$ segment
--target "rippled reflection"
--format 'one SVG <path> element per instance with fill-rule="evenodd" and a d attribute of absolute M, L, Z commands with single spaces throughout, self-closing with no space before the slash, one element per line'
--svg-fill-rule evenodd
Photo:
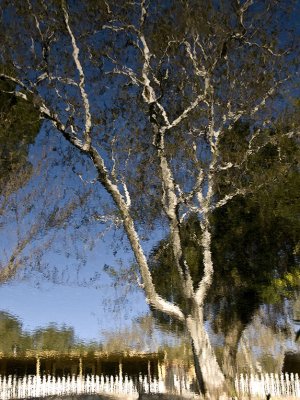
<path fill-rule="evenodd" d="M 22 328 L 22 322 L 18 317 L 3 311 L 0 314 L 0 375 L 5 376 L 12 375 L 17 376 L 34 375 L 39 376 L 50 375 L 54 377 L 98 375 L 138 378 L 140 376 L 145 376 L 151 379 L 159 379 L 172 380 L 172 376 L 194 376 L 192 351 L 186 335 L 182 331 L 168 335 L 165 331 L 165 326 L 159 327 L 150 315 L 140 318 L 122 331 L 113 331 L 104 333 L 98 342 L 83 342 L 77 338 L 73 328 L 65 326 L 59 327 L 52 323 L 45 327 L 28 332 Z M 274 327 L 268 320 L 271 316 L 270 310 L 261 309 L 242 333 L 235 349 L 229 347 L 228 336 L 213 333 L 212 327 L 208 322 L 207 327 L 213 341 L 221 365 L 227 350 L 234 352 L 238 373 L 276 373 L 287 372 L 300 373 L 300 354 L 299 331 L 300 327 L 298 302 L 294 303 L 293 314 L 294 319 L 279 323 L 280 315 L 276 315 L 277 320 L 273 321 Z M 232 332 L 232 342 L 235 343 L 234 332 Z"/>

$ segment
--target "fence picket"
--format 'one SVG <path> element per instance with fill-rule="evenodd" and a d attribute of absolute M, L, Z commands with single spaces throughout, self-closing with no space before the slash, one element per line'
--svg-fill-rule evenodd
<path fill-rule="evenodd" d="M 0 400 L 22 399 L 42 397 L 57 395 L 59 396 L 81 394 L 85 393 L 90 394 L 111 394 L 116 393 L 130 395 L 137 395 L 139 391 L 154 393 L 166 393 L 165 381 L 156 379 L 148 380 L 147 376 L 140 376 L 136 379 L 130 378 L 126 375 L 122 380 L 119 376 L 99 376 L 89 375 L 85 377 L 78 376 L 56 377 L 48 375 L 43 377 L 35 376 L 26 376 L 19 378 L 11 376 L 0 376 Z M 236 391 L 241 396 L 247 396 L 251 395 L 263 398 L 268 394 L 275 397 L 291 397 L 300 398 L 300 380 L 298 374 L 273 374 L 247 375 L 242 374 L 236 377 L 235 382 Z M 191 394 L 190 388 L 191 382 L 187 377 L 174 376 L 174 393 L 181 394 Z"/>

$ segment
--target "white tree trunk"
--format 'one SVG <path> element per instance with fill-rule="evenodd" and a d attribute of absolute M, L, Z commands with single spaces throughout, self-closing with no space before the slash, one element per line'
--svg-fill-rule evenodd
<path fill-rule="evenodd" d="M 188 331 L 191 338 L 193 351 L 194 355 L 195 367 L 198 384 L 200 391 L 205 393 L 208 398 L 217 399 L 226 391 L 226 387 L 225 378 L 217 361 L 215 353 L 211 345 L 210 340 L 204 326 L 203 315 L 203 311 L 199 308 L 194 311 L 192 315 L 187 318 L 186 322 Z"/>

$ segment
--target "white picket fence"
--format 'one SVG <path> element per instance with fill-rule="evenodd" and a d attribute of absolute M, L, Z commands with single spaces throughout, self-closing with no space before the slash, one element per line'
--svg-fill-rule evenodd
<path fill-rule="evenodd" d="M 237 393 L 241 395 L 246 395 L 250 394 L 254 396 L 265 398 L 268 393 L 273 397 L 281 397 L 285 398 L 290 397 L 294 397 L 300 399 L 300 380 L 298 374 L 275 374 L 269 373 L 271 374 L 248 375 L 241 375 L 236 378 L 235 385 Z"/>
<path fill-rule="evenodd" d="M 182 395 L 192 395 L 190 388 L 192 382 L 185 378 L 180 380 L 175 374 L 171 389 L 166 387 L 164 381 L 155 379 L 150 381 L 145 377 L 140 376 L 138 379 L 133 379 L 126 376 L 122 379 L 117 376 L 89 376 L 83 377 L 71 376 L 59 378 L 47 375 L 42 377 L 32 376 L 26 376 L 19 378 L 14 376 L 0 377 L 0 400 L 36 398 L 56 395 L 57 396 L 88 394 L 114 394 L 130 396 L 137 399 L 139 392 L 152 393 L 163 393 L 170 392 Z M 251 395 L 264 399 L 268 393 L 273 397 L 281 397 L 283 398 L 292 397 L 300 399 L 300 380 L 298 374 L 280 374 L 263 374 L 259 375 L 241 375 L 236 378 L 235 384 L 237 393 L 242 397 Z"/>
<path fill-rule="evenodd" d="M 136 379 L 128 378 L 126 375 L 123 380 L 116 376 L 87 376 L 82 378 L 78 376 L 55 377 L 49 375 L 44 377 L 30 376 L 26 376 L 19 378 L 14 376 L 0 377 L 0 400 L 33 398 L 50 396 L 55 395 L 61 396 L 68 395 L 91 394 L 107 394 L 130 395 L 137 398 L 139 392 L 150 393 L 166 393 L 166 387 L 164 381 L 155 379 L 148 381 L 147 377 L 140 377 Z M 180 379 L 174 376 L 174 381 L 172 386 L 172 392 L 180 394 L 190 393 L 189 391 L 190 383 L 185 379 Z"/>

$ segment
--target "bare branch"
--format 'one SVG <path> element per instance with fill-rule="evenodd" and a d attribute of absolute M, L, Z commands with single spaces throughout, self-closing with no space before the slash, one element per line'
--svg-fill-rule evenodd
<path fill-rule="evenodd" d="M 187 298 L 192 299 L 194 294 L 193 283 L 189 267 L 183 255 L 182 245 L 180 235 L 180 219 L 178 211 L 179 201 L 176 194 L 176 190 L 173 175 L 169 163 L 165 154 L 164 139 L 164 134 L 160 132 L 157 126 L 152 127 L 156 133 L 155 145 L 157 149 L 158 157 L 160 161 L 160 168 L 161 172 L 163 193 L 162 198 L 162 206 L 169 220 L 172 248 L 177 269 L 181 277 L 182 290 Z"/>
<path fill-rule="evenodd" d="M 24 93 L 20 92 L 12 91 L 0 90 L 3 93 L 11 94 L 16 96 L 17 97 L 22 98 L 24 100 L 28 101 L 28 99 L 26 95 Z"/>
<path fill-rule="evenodd" d="M 31 0 L 27 0 L 28 7 L 33 17 L 36 29 L 40 37 L 42 46 L 42 54 L 43 60 L 42 67 L 45 72 L 46 75 L 49 75 L 49 68 L 48 61 L 50 49 L 50 44 L 54 36 L 54 32 L 48 33 L 50 32 L 43 33 L 42 31 L 40 22 L 37 16 L 34 12 L 33 7 L 30 1 Z M 32 46 L 34 54 L 35 54 L 34 45 L 34 41 L 32 38 Z M 45 3 L 44 5 L 42 1 L 42 5 L 46 11 Z"/>
<path fill-rule="evenodd" d="M 107 9 L 108 14 L 112 14 L 112 12 L 110 8 L 108 3 L 106 2 L 108 1 L 104 1 L 105 4 Z"/>
<path fill-rule="evenodd" d="M 102 29 L 108 29 L 117 32 L 127 32 L 129 30 L 137 34 L 139 34 L 139 32 L 134 25 L 123 25 L 119 26 L 113 25 L 104 25 L 103 24 Z"/>
<path fill-rule="evenodd" d="M 99 176 L 99 180 L 112 197 L 122 216 L 124 227 L 138 263 L 143 281 L 144 289 L 149 303 L 156 308 L 180 320 L 184 320 L 184 316 L 179 307 L 161 298 L 156 292 L 155 288 L 146 258 L 140 243 L 138 235 L 136 231 L 132 217 L 130 215 L 128 207 L 117 186 L 110 180 L 108 172 L 105 166 L 104 161 L 95 148 L 92 145 L 89 153 L 97 169 Z"/>
<path fill-rule="evenodd" d="M 238 189 L 232 193 L 228 194 L 222 199 L 215 204 L 211 210 L 219 208 L 225 205 L 231 200 L 235 197 L 240 195 L 244 195 L 247 193 L 251 193 L 249 192 L 253 191 L 248 188 L 247 189 L 243 188 L 245 189 Z"/>
<path fill-rule="evenodd" d="M 41 104 L 39 107 L 40 113 L 41 111 L 41 116 L 51 121 L 54 126 L 59 130 L 68 141 L 80 150 L 85 152 L 86 151 L 87 151 L 83 144 L 81 140 L 72 134 L 69 133 L 64 125 L 60 120 L 58 116 L 48 108 L 45 104 Z"/>
<path fill-rule="evenodd" d="M 203 276 L 201 280 L 195 293 L 195 300 L 199 307 L 203 307 L 204 302 L 207 292 L 210 287 L 212 283 L 214 268 L 212 259 L 211 246 L 211 234 L 208 229 L 208 225 L 204 222 L 202 226 L 203 231 L 201 237 L 201 245 L 203 249 L 203 261 L 204 269 Z"/>
<path fill-rule="evenodd" d="M 140 28 L 142 28 L 144 24 L 146 18 L 147 12 L 146 6 L 145 4 L 145 0 L 141 0 L 141 11 L 140 24 Z"/>
<path fill-rule="evenodd" d="M 205 51 L 203 46 L 199 39 L 199 35 L 197 35 L 195 39 L 195 45 L 196 43 L 199 47 L 202 53 L 204 60 L 207 61 L 208 57 L 206 52 Z"/>
<path fill-rule="evenodd" d="M 12 76 L 2 73 L 0 73 L 0 79 L 2 79 L 10 81 L 21 87 L 21 88 L 26 90 L 26 91 L 31 93 L 32 95 L 33 93 L 23 82 L 16 78 Z"/>
<path fill-rule="evenodd" d="M 206 76 L 206 71 L 204 67 L 202 66 L 200 70 L 198 63 L 198 58 L 194 51 L 193 53 L 189 42 L 185 41 L 184 44 L 186 48 L 187 52 L 188 55 L 192 62 L 197 76 L 204 77 Z"/>
<path fill-rule="evenodd" d="M 287 76 L 287 77 L 281 80 L 275 82 L 273 86 L 267 91 L 263 97 L 252 109 L 248 110 L 247 109 L 236 111 L 238 112 L 232 112 L 230 108 L 230 104 L 229 102 L 228 107 L 229 111 L 228 114 L 223 116 L 223 125 L 226 121 L 231 120 L 231 122 L 228 128 L 229 130 L 233 129 L 235 123 L 244 115 L 248 115 L 252 117 L 263 107 L 265 106 L 267 101 L 271 96 L 275 94 L 279 86 L 280 86 L 291 78 L 291 76 Z"/>
<path fill-rule="evenodd" d="M 197 107 L 201 102 L 205 101 L 206 95 L 204 94 L 200 94 L 202 95 L 198 95 L 196 99 L 182 112 L 180 116 L 175 119 L 172 123 L 170 123 L 166 126 L 161 128 L 161 132 L 165 132 L 180 124 L 184 119 L 188 117 L 189 113 Z"/>
<path fill-rule="evenodd" d="M 15 91 L 9 92 L 20 98 L 32 103 L 40 112 L 42 117 L 51 121 L 54 126 L 61 132 L 66 139 L 76 147 L 82 151 L 87 151 L 83 144 L 81 140 L 72 134 L 69 133 L 64 125 L 60 120 L 57 114 L 50 110 L 41 100 L 36 94 L 23 83 L 18 79 L 5 74 L 0 74 L 0 79 L 8 80 L 16 84 L 25 90 L 32 98 L 30 100 L 27 95 L 19 91 Z"/>
<path fill-rule="evenodd" d="M 274 94 L 277 88 L 285 82 L 290 79 L 290 76 L 287 76 L 287 77 L 281 80 L 276 81 L 273 87 L 272 87 L 267 91 L 265 95 L 261 100 L 250 112 L 250 116 L 252 116 L 256 113 L 265 105 L 267 100 Z"/>
<path fill-rule="evenodd" d="M 193 198 L 196 195 L 201 196 L 197 198 L 199 198 L 201 204 L 203 201 L 202 192 L 202 188 L 204 177 L 204 173 L 203 169 L 201 169 L 198 175 L 194 186 L 192 190 L 189 192 L 181 195 L 179 201 L 180 204 L 186 204 L 190 202 Z"/>
<path fill-rule="evenodd" d="M 116 67 L 115 67 L 112 72 L 116 74 L 123 75 L 129 77 L 133 84 L 140 86 L 142 83 L 138 78 L 134 72 L 133 71 L 133 70 L 127 67 L 124 66 L 120 69 Z"/>
<path fill-rule="evenodd" d="M 68 77 L 64 78 L 64 77 L 57 76 L 50 74 L 49 75 L 49 80 L 57 80 L 57 81 L 68 85 L 79 86 L 77 82 L 72 79 Z"/>
<path fill-rule="evenodd" d="M 72 55 L 79 75 L 80 80 L 79 83 L 79 87 L 81 94 L 82 99 L 85 112 L 85 119 L 84 140 L 83 149 L 88 151 L 91 145 L 91 128 L 92 124 L 90 110 L 90 105 L 87 94 L 85 88 L 85 77 L 83 69 L 81 63 L 79 59 L 79 49 L 77 45 L 76 40 L 70 27 L 69 22 L 69 17 L 66 6 L 65 0 L 62 0 L 62 6 L 64 17 L 65 24 L 68 32 L 71 38 L 72 45 L 73 51 Z"/>
<path fill-rule="evenodd" d="M 236 166 L 237 165 L 230 163 L 232 162 L 229 162 L 222 165 L 219 165 L 216 169 L 216 171 L 222 171 L 227 170 L 231 168 Z"/>
<path fill-rule="evenodd" d="M 245 13 L 248 9 L 254 2 L 253 0 L 246 0 L 244 4 L 238 9 L 237 13 L 239 18 L 239 22 L 241 26 L 245 29 L 244 22 L 244 15 Z M 238 0 L 237 1 L 237 2 L 240 6 L 240 1 Z"/>
<path fill-rule="evenodd" d="M 269 46 L 256 43 L 257 42 L 252 42 L 243 38 L 242 41 L 246 44 L 251 47 L 253 46 L 267 51 L 268 52 L 272 55 L 276 57 L 281 57 L 284 55 L 288 54 L 290 50 L 288 49 L 281 53 L 277 53 L 272 50 Z"/>
<path fill-rule="evenodd" d="M 276 136 L 269 136 L 267 140 L 266 140 L 260 145 L 255 148 L 254 147 L 254 142 L 256 138 L 260 135 L 262 131 L 261 129 L 257 129 L 251 137 L 248 144 L 248 147 L 240 163 L 236 164 L 232 164 L 231 162 L 228 163 L 223 166 L 222 165 L 218 166 L 217 171 L 227 170 L 233 168 L 240 169 L 246 164 L 250 157 L 257 155 L 263 148 L 270 144 L 271 144 L 277 145 L 277 141 Z M 283 135 L 289 138 L 293 138 L 295 134 L 295 132 L 291 131 Z"/>
<path fill-rule="evenodd" d="M 131 205 L 131 198 L 126 184 L 124 180 L 123 178 L 122 183 L 125 195 L 126 203 L 126 205 L 129 209 Z"/>

